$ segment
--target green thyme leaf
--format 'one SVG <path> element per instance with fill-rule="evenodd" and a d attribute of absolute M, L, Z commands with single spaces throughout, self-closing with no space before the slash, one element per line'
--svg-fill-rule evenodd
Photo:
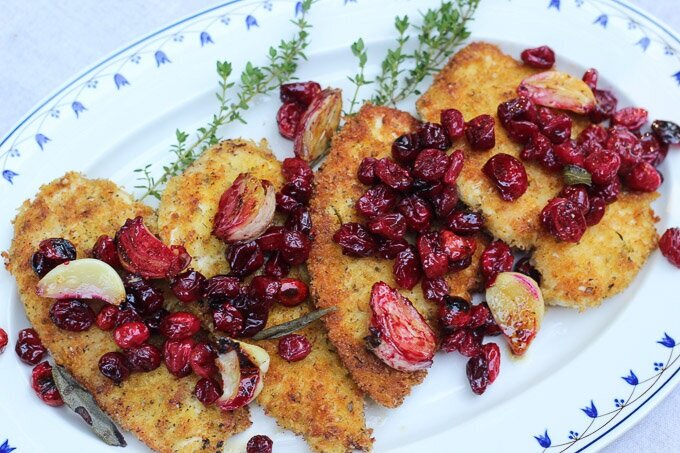
<path fill-rule="evenodd" d="M 592 186 L 592 181 L 590 173 L 585 169 L 581 167 L 574 165 L 566 165 L 563 169 L 563 177 L 565 184 L 570 185 L 585 184 L 583 185 Z"/>
<path fill-rule="evenodd" d="M 276 339 L 300 330 L 303 328 L 319 319 L 325 315 L 336 310 L 336 307 L 331 307 L 313 311 L 301 317 L 282 324 L 270 327 L 261 331 L 252 337 L 253 340 Z"/>

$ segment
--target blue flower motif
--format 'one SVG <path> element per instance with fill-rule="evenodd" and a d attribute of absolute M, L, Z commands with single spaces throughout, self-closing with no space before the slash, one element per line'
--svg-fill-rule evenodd
<path fill-rule="evenodd" d="M 178 42 L 182 42 L 184 38 L 184 36 L 180 34 L 175 34 L 173 37 L 173 41 Z"/>
<path fill-rule="evenodd" d="M 11 170 L 5 169 L 2 173 L 3 178 L 5 179 L 12 184 L 13 184 L 13 178 L 19 174 Z M 2 446 L 0 446 L 0 453 L 1 453 L 6 450 L 2 450 Z M 3 446 L 5 445 L 4 443 Z"/>
<path fill-rule="evenodd" d="M 121 89 L 119 88 L 126 85 L 130 85 L 130 84 L 126 78 L 121 74 L 117 72 L 114 76 L 114 80 L 117 89 Z"/>
<path fill-rule="evenodd" d="M 550 0 L 550 2 L 548 6 L 548 9 L 553 8 L 557 9 L 559 12 L 560 8 L 560 0 Z"/>
<path fill-rule="evenodd" d="M 171 63 L 171 61 L 163 51 L 159 50 L 157 51 L 156 51 L 154 55 L 157 66 L 158 67 L 163 64 L 167 63 Z"/>
<path fill-rule="evenodd" d="M 674 339 L 669 336 L 668 334 L 664 332 L 664 338 L 661 340 L 656 342 L 668 348 L 674 348 L 676 344 Z M 678 81 L 680 84 L 680 72 L 677 73 L 673 75 Z"/>
<path fill-rule="evenodd" d="M 546 430 L 544 434 L 545 435 L 539 435 L 534 437 L 542 448 L 549 448 L 551 445 L 551 440 Z"/>
<path fill-rule="evenodd" d="M 606 28 L 608 21 L 608 16 L 605 14 L 601 14 L 601 15 L 597 17 L 595 21 L 592 23 L 596 24 L 600 24 L 603 28 Z"/>
<path fill-rule="evenodd" d="M 135 64 L 139 64 L 139 63 L 141 60 L 141 56 L 136 54 L 134 54 L 134 55 L 130 57 L 130 61 Z"/>
<path fill-rule="evenodd" d="M 672 76 L 680 86 L 680 71 L 672 75 Z M 659 342 L 657 343 L 664 344 L 660 342 Z M 666 346 L 669 347 L 674 347 L 672 346 Z"/>
<path fill-rule="evenodd" d="M 248 31 L 251 27 L 256 26 L 260 27 L 259 26 L 255 17 L 251 15 L 247 15 L 245 20 Z"/>
<path fill-rule="evenodd" d="M 641 38 L 636 44 L 636 45 L 640 45 L 642 48 L 645 52 L 650 44 L 650 38 L 645 36 L 646 37 Z"/>
<path fill-rule="evenodd" d="M 51 109 L 49 112 L 51 117 L 55 118 L 59 118 L 60 112 L 58 109 Z"/>
<path fill-rule="evenodd" d="M 638 24 L 634 21 L 632 20 L 628 22 L 628 26 L 627 26 L 629 30 L 633 30 L 637 28 Z"/>
<path fill-rule="evenodd" d="M 583 0 L 576 0 L 575 2 L 577 7 L 579 7 L 579 8 L 586 2 Z"/>
<path fill-rule="evenodd" d="M 86 85 L 88 88 L 95 89 L 97 88 L 98 82 L 97 80 L 89 80 Z"/>
<path fill-rule="evenodd" d="M 675 54 L 675 52 L 673 48 L 667 45 L 666 45 L 664 49 L 664 53 L 665 55 L 669 55 L 671 56 Z"/>
<path fill-rule="evenodd" d="M 9 150 L 9 156 L 12 157 L 18 157 L 20 156 L 20 152 L 17 148 L 13 148 Z"/>
<path fill-rule="evenodd" d="M 639 381 L 637 377 L 634 372 L 630 369 L 630 373 L 628 376 L 622 377 L 622 379 L 632 386 L 634 386 L 638 385 Z"/>
<path fill-rule="evenodd" d="M 87 110 L 82 103 L 78 101 L 74 101 L 71 105 L 72 109 L 76 115 L 78 118 L 79 114 Z"/>
<path fill-rule="evenodd" d="M 586 407 L 581 409 L 588 417 L 593 418 L 593 419 L 598 417 L 598 413 L 597 409 L 594 404 L 593 400 L 591 400 L 591 404 L 590 407 Z"/>
<path fill-rule="evenodd" d="M 202 48 L 205 44 L 212 43 L 214 44 L 214 42 L 209 34 L 205 31 L 204 31 L 200 33 L 200 41 Z"/>
<path fill-rule="evenodd" d="M 663 367 L 665 365 L 661 362 L 654 362 L 654 370 L 656 371 L 660 371 Z"/>
<path fill-rule="evenodd" d="M 222 15 L 220 21 L 225 25 L 229 25 L 231 20 L 229 16 L 227 15 Z"/>
<path fill-rule="evenodd" d="M 35 135 L 35 140 L 39 146 L 42 151 L 44 146 L 49 140 L 50 142 L 50 139 L 41 133 L 39 133 Z"/>
<path fill-rule="evenodd" d="M 303 5 L 301 1 L 298 1 L 295 6 L 295 16 L 299 16 L 298 15 L 303 13 Z M 345 3 L 346 5 L 346 2 Z"/>
<path fill-rule="evenodd" d="M 576 440 L 578 438 L 579 434 L 579 433 L 572 430 L 571 430 L 568 437 L 571 440 Z"/>
<path fill-rule="evenodd" d="M 271 11 L 273 7 L 272 2 L 268 0 L 263 3 L 263 8 L 266 10 Z"/>
<path fill-rule="evenodd" d="M 9 445 L 8 440 L 4 440 L 6 441 L 1 445 L 0 446 L 0 453 L 10 453 L 13 451 L 17 449 L 10 446 Z"/>
<path fill-rule="evenodd" d="M 616 398 L 615 400 L 614 398 L 615 405 L 617 408 L 621 408 L 624 405 L 625 401 L 624 399 L 620 399 Z"/>

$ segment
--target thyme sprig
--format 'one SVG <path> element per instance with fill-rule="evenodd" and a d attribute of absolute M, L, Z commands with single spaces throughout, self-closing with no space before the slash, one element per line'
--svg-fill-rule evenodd
<path fill-rule="evenodd" d="M 352 77 L 348 75 L 348 79 L 355 87 L 349 110 L 345 113 L 348 115 L 352 114 L 355 106 L 359 103 L 358 98 L 359 92 L 362 86 L 373 83 L 373 81 L 365 79 L 365 68 L 368 57 L 363 40 L 361 38 L 351 45 L 351 50 L 353 54 L 359 60 L 359 72 Z"/>
<path fill-rule="evenodd" d="M 268 93 L 279 88 L 280 85 L 292 79 L 302 58 L 306 60 L 305 50 L 309 44 L 309 30 L 311 26 L 307 20 L 307 15 L 314 0 L 303 0 L 301 5 L 299 18 L 292 21 L 296 27 L 296 34 L 291 40 L 281 40 L 277 47 L 270 47 L 267 57 L 269 62 L 263 66 L 256 66 L 248 62 L 240 76 L 235 101 L 231 102 L 227 92 L 237 84 L 229 81 L 232 71 L 232 64 L 226 61 L 216 63 L 219 80 L 219 89 L 216 95 L 219 105 L 218 110 L 207 125 L 197 129 L 194 141 L 189 141 L 190 135 L 177 129 L 175 135 L 176 143 L 171 146 L 170 150 L 173 154 L 173 162 L 163 167 L 162 175 L 154 178 L 153 163 L 134 171 L 139 174 L 140 184 L 134 187 L 145 190 L 139 199 L 142 200 L 150 196 L 160 199 L 162 191 L 170 178 L 180 174 L 189 166 L 207 149 L 219 141 L 218 130 L 225 125 L 238 121 L 245 123 L 243 113 L 249 109 L 250 102 L 259 95 Z"/>

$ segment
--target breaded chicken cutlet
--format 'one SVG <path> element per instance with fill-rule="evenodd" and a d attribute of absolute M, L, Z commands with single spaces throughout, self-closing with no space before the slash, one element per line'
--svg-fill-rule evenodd
<path fill-rule="evenodd" d="M 277 354 L 277 339 L 254 342 L 268 351 L 272 362 L 264 379 L 265 385 L 257 400 L 267 414 L 273 416 L 281 426 L 303 436 L 314 450 L 324 452 L 346 452 L 354 449 L 369 450 L 372 444 L 371 431 L 365 427 L 363 396 L 348 374 L 330 342 L 321 323 L 314 323 L 300 331 L 312 343 L 312 352 L 303 361 L 288 363 Z M 266 142 L 257 143 L 241 140 L 232 140 L 223 142 L 206 152 L 181 175 L 170 180 L 162 197 L 159 212 L 160 235 L 164 242 L 172 244 L 183 244 L 194 259 L 192 267 L 207 277 L 230 272 L 225 258 L 226 244 L 212 234 L 213 222 L 220 197 L 241 172 L 250 172 L 257 178 L 269 180 L 279 190 L 284 182 L 281 171 L 281 164 L 270 151 Z M 291 308 L 273 304 L 268 321 L 269 326 L 279 324 L 299 317 L 312 310 L 310 301 Z M 208 307 L 191 304 L 183 305 L 181 309 L 193 311 L 200 316 L 207 327 L 214 330 Z M 291 274 L 300 276 L 303 272 L 300 268 L 292 270 Z"/>
<path fill-rule="evenodd" d="M 601 223 L 588 229 L 579 243 L 560 243 L 543 231 L 539 219 L 540 212 L 550 199 L 558 195 L 563 186 L 561 174 L 549 172 L 535 162 L 524 162 L 529 182 L 527 192 L 514 202 L 503 201 L 495 188 L 482 172 L 482 167 L 492 155 L 503 152 L 518 158 L 523 146 L 511 140 L 496 115 L 498 104 L 518 96 L 515 89 L 524 78 L 539 71 L 528 67 L 501 52 L 497 46 L 484 43 L 472 43 L 453 56 L 446 66 L 436 77 L 432 85 L 417 102 L 417 108 L 424 120 L 438 122 L 441 110 L 451 108 L 459 109 L 467 121 L 481 114 L 489 114 L 495 117 L 496 146 L 488 151 L 474 151 L 461 142 L 465 155 L 465 165 L 457 182 L 461 199 L 473 208 L 483 212 L 489 232 L 511 245 L 526 250 L 535 250 L 532 261 L 543 276 L 541 286 L 546 303 L 582 309 L 600 304 L 603 300 L 624 290 L 631 282 L 656 246 L 655 217 L 650 204 L 659 194 L 622 194 L 616 202 L 608 206 Z M 586 125 L 583 118 L 575 118 L 572 132 L 574 136 Z"/>
<path fill-rule="evenodd" d="M 317 175 L 315 193 L 311 205 L 315 237 L 308 265 L 312 280 L 312 288 L 318 307 L 336 307 L 337 311 L 324 318 L 331 340 L 359 387 L 378 403 L 387 407 L 399 407 L 414 385 L 422 383 L 427 371 L 403 372 L 389 367 L 367 350 L 364 339 L 368 334 L 370 313 L 369 302 L 372 284 L 382 280 L 393 287 L 397 287 L 393 275 L 393 262 L 375 257 L 358 259 L 343 255 L 340 245 L 333 242 L 332 237 L 342 223 L 363 221 L 355 211 L 355 202 L 368 188 L 358 181 L 356 175 L 360 162 L 366 157 L 383 158 L 391 155 L 391 144 L 400 135 L 414 130 L 419 123 L 407 113 L 384 107 L 364 105 L 360 111 L 346 123 L 342 130 L 334 137 L 329 155 Z M 479 256 L 484 247 L 480 243 L 473 264 L 463 271 L 445 276 L 452 294 L 469 298 L 468 291 L 479 286 Z M 429 321 L 436 330 L 436 304 L 424 298 L 419 284 L 411 290 L 400 290 Z"/>
<path fill-rule="evenodd" d="M 106 412 L 123 428 L 133 433 L 153 450 L 164 453 L 221 451 L 225 440 L 230 436 L 245 430 L 251 424 L 247 408 L 232 412 L 223 412 L 215 407 L 206 407 L 192 395 L 198 377 L 174 378 L 163 365 L 150 373 L 136 373 L 119 385 L 104 377 L 98 369 L 99 358 L 107 352 L 118 350 L 111 334 L 94 327 L 84 332 L 69 332 L 58 328 L 48 317 L 53 301 L 36 296 L 36 285 L 38 281 L 30 263 L 32 255 L 41 241 L 48 238 L 61 237 L 71 241 L 77 249 L 79 258 L 88 256 L 92 246 L 100 235 L 106 234 L 112 237 L 128 218 L 143 216 L 152 229 L 155 223 L 155 215 L 152 209 L 135 201 L 130 195 L 108 180 L 89 180 L 77 173 L 68 174 L 42 187 L 34 200 L 23 203 L 14 222 L 15 233 L 8 255 L 7 268 L 16 279 L 20 296 L 30 322 L 57 363 L 64 366 L 94 397 L 100 407 Z"/>

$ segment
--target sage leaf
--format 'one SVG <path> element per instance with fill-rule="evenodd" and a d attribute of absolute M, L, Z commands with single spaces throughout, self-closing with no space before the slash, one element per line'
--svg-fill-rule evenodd
<path fill-rule="evenodd" d="M 252 337 L 253 340 L 276 339 L 287 335 L 297 331 L 316 321 L 325 315 L 336 310 L 336 307 L 331 307 L 313 311 L 305 315 L 285 323 L 270 327 L 261 331 Z"/>
<path fill-rule="evenodd" d="M 585 184 L 583 185 L 592 186 L 592 181 L 590 173 L 582 167 L 574 165 L 566 165 L 563 170 L 563 176 L 565 184 L 570 185 Z"/>

